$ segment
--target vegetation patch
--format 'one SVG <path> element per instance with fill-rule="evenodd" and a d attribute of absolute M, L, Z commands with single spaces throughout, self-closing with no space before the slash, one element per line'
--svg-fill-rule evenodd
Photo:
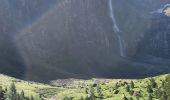
<path fill-rule="evenodd" d="M 54 81 L 52 82 L 53 86 L 34 82 L 25 81 L 17 79 L 3 75 L 0 75 L 0 100 L 170 100 L 170 75 L 166 74 L 167 75 L 162 75 L 154 77 L 148 77 L 150 78 L 132 80 L 130 79 L 99 79 L 83 80 L 71 79 L 71 81 L 65 79 L 64 81 L 60 80 Z M 56 84 L 57 86 L 54 85 Z"/>

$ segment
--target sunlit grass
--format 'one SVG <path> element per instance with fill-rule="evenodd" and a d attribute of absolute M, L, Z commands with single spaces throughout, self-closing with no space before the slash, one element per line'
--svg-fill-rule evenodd
<path fill-rule="evenodd" d="M 168 7 L 168 8 L 164 10 L 165 14 L 165 15 L 170 16 L 170 7 Z"/>
<path fill-rule="evenodd" d="M 73 100 L 78 100 L 83 97 L 84 98 L 88 96 L 89 94 L 86 93 L 86 89 L 90 89 L 90 87 L 94 86 L 93 88 L 94 90 L 94 94 L 97 95 L 97 86 L 99 86 L 101 91 L 103 95 L 103 99 L 101 100 L 121 100 L 123 96 L 126 96 L 128 98 L 133 97 L 134 99 L 135 100 L 136 98 L 135 96 L 131 96 L 126 90 L 126 87 L 128 83 L 129 85 L 131 81 L 133 81 L 135 85 L 135 88 L 132 89 L 136 92 L 140 91 L 142 95 L 141 100 L 142 98 L 146 100 L 147 100 L 149 95 L 146 88 L 150 81 L 150 78 L 140 79 L 132 79 L 134 80 L 128 79 L 100 79 L 82 80 L 73 80 L 73 84 L 64 86 L 57 87 L 39 83 L 26 81 L 21 80 L 3 75 L 0 75 L 0 86 L 2 86 L 4 88 L 9 88 L 9 87 L 11 83 L 15 83 L 17 90 L 19 93 L 23 90 L 24 90 L 26 96 L 34 96 L 35 98 L 35 100 L 40 100 L 40 95 L 44 97 L 42 98 L 56 98 L 57 100 L 61 100 L 65 97 L 73 97 Z M 160 76 L 153 77 L 155 80 L 159 88 L 162 85 L 161 80 L 165 80 L 165 77 L 168 75 L 160 75 Z M 115 85 L 117 82 L 119 86 L 117 90 L 120 91 L 116 94 L 114 93 L 115 91 Z M 99 82 L 98 85 L 96 86 L 93 85 L 97 83 L 95 82 Z M 122 85 L 125 83 L 126 83 L 126 85 Z"/>
<path fill-rule="evenodd" d="M 18 93 L 19 93 L 23 90 L 24 91 L 26 96 L 31 97 L 29 96 L 34 96 L 35 98 L 35 100 L 39 100 L 40 99 L 39 96 L 42 92 L 41 90 L 47 90 L 43 93 L 45 94 L 51 90 L 53 89 L 54 90 L 55 88 L 55 91 L 52 91 L 52 92 L 57 94 L 56 90 L 57 91 L 59 91 L 59 89 L 55 87 L 53 87 L 49 85 L 39 83 L 33 82 L 25 81 L 10 77 L 6 76 L 1 74 L 0 77 L 0 86 L 4 87 L 2 88 L 6 88 L 8 89 L 11 83 L 15 83 L 16 88 Z"/>
<path fill-rule="evenodd" d="M 129 79 L 129 80 L 120 79 L 116 79 L 106 80 L 109 81 L 103 84 L 101 84 L 97 85 L 101 88 L 102 92 L 104 98 L 101 100 L 121 100 L 123 96 L 125 96 L 129 98 L 131 97 L 135 100 L 136 98 L 135 96 L 131 96 L 126 90 L 126 84 L 125 86 L 121 86 L 118 88 L 119 92 L 118 94 L 114 94 L 113 91 L 113 89 L 115 85 L 115 83 L 121 84 L 125 82 L 127 82 L 129 85 L 131 81 L 133 81 L 135 85 L 135 88 L 133 90 L 136 92 L 140 91 L 142 95 L 143 96 L 139 98 L 143 99 L 142 98 L 146 100 L 148 99 L 148 95 L 149 95 L 147 91 L 147 86 L 150 82 L 150 78 L 146 78 L 144 79 L 139 79 L 133 80 Z M 77 83 L 73 85 L 71 89 L 70 87 L 66 90 L 61 92 L 56 96 L 61 97 L 74 97 L 74 99 L 72 100 L 78 100 L 82 97 L 84 98 L 88 95 L 85 92 L 85 88 L 88 87 L 89 87 L 95 83 L 93 80 L 89 80 L 83 81 L 85 80 L 79 80 L 81 81 L 76 81 L 73 83 Z M 152 78 L 155 79 L 156 82 L 159 88 L 160 86 L 161 88 L 162 82 L 161 84 L 161 80 L 165 80 L 165 77 L 168 75 L 162 75 L 158 76 Z M 94 93 L 96 96 L 96 87 L 94 87 Z M 84 88 L 80 87 L 78 86 L 84 86 Z M 154 88 L 153 90 L 155 90 Z M 78 87 L 80 88 L 77 88 Z"/>

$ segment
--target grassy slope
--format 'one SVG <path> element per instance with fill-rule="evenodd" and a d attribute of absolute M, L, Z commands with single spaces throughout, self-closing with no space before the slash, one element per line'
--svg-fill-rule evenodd
<path fill-rule="evenodd" d="M 126 84 L 125 86 L 121 86 L 118 88 L 119 92 L 118 94 L 114 94 L 114 90 L 113 89 L 115 85 L 115 83 L 121 84 L 125 82 L 130 83 L 132 80 L 135 84 L 135 88 L 133 90 L 137 92 L 138 91 L 140 91 L 143 96 L 141 99 L 143 100 L 147 100 L 148 99 L 148 95 L 147 90 L 146 88 L 149 83 L 150 83 L 149 80 L 151 78 L 145 78 L 147 79 L 131 80 L 126 79 L 128 80 L 121 79 L 123 80 L 119 79 L 115 80 L 114 79 L 110 80 L 106 80 L 98 79 L 105 82 L 105 84 L 99 84 L 99 87 L 101 87 L 102 93 L 103 95 L 104 93 L 104 100 L 121 100 L 123 96 L 123 94 L 128 97 L 131 97 L 129 93 L 127 92 L 126 91 Z M 79 80 L 81 81 L 76 81 L 75 80 L 74 85 L 72 85 L 67 87 L 68 89 L 59 93 L 57 96 L 61 97 L 66 96 L 70 97 L 74 97 L 74 100 L 79 100 L 81 96 L 84 97 L 88 95 L 86 94 L 85 93 L 85 88 L 94 84 L 94 81 L 96 80 L 85 80 L 87 81 Z M 156 81 L 158 85 L 158 87 L 161 87 L 162 82 L 161 81 L 161 80 L 165 80 L 165 77 L 168 75 L 162 75 L 158 76 L 154 77 L 154 78 Z M 94 87 L 94 90 L 96 94 L 96 87 Z M 133 100 L 136 100 L 135 97 L 136 96 L 131 96 L 135 99 Z M 152 99 L 155 100 L 157 99 Z M 83 86 L 84 88 L 82 88 Z"/>
<path fill-rule="evenodd" d="M 89 87 L 95 83 L 95 82 L 99 82 L 100 83 L 99 86 L 101 87 L 102 93 L 103 95 L 104 93 L 104 100 L 121 100 L 121 99 L 124 93 L 127 97 L 131 97 L 130 96 L 128 92 L 126 92 L 125 86 L 121 86 L 118 88 L 119 92 L 118 94 L 113 94 L 114 90 L 113 89 L 115 85 L 115 83 L 117 83 L 121 84 L 125 82 L 129 83 L 133 80 L 115 79 L 101 79 L 83 80 L 73 80 L 71 84 L 65 86 L 57 87 L 52 86 L 44 84 L 32 82 L 29 82 L 17 79 L 3 75 L 0 75 L 0 86 L 7 87 L 7 89 L 12 82 L 16 84 L 17 91 L 20 92 L 21 90 L 25 90 L 24 91 L 27 96 L 32 96 L 30 95 L 36 96 L 36 100 L 39 100 L 39 95 L 43 95 L 43 97 L 53 97 L 58 99 L 56 100 L 61 100 L 58 98 L 62 98 L 66 96 L 70 97 L 74 97 L 74 100 L 79 100 L 80 97 L 84 97 L 88 95 L 85 92 L 85 88 Z M 147 100 L 148 95 L 146 89 L 147 83 L 149 82 L 149 78 L 145 78 L 147 79 L 134 80 L 135 86 L 134 91 L 141 91 L 141 94 L 142 92 L 144 98 Z M 164 80 L 167 75 L 162 75 L 160 76 L 154 77 L 154 78 L 158 84 L 159 87 L 161 85 L 161 81 L 159 80 Z M 94 87 L 95 92 L 96 91 L 96 87 Z M 55 82 L 52 84 L 56 84 Z"/>
<path fill-rule="evenodd" d="M 29 82 L 21 80 L 11 77 L 9 77 L 5 75 L 0 74 L 0 86 L 4 87 L 2 88 L 7 88 L 9 87 L 11 83 L 15 83 L 17 89 L 17 93 L 18 92 L 20 93 L 23 89 L 25 93 L 25 95 L 30 97 L 31 95 L 35 97 L 35 100 L 39 100 L 40 99 L 39 96 L 42 95 L 44 97 L 46 97 L 56 94 L 61 90 L 62 90 L 60 87 L 60 89 L 56 87 L 53 87 L 49 85 L 39 83 L 33 82 Z"/>

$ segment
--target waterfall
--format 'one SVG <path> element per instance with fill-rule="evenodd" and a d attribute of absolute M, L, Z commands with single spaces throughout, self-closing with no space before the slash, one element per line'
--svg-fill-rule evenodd
<path fill-rule="evenodd" d="M 163 7 L 157 10 L 151 12 L 151 14 L 158 13 L 164 13 L 164 10 L 168 7 L 170 7 L 170 4 L 165 4 Z"/>
<path fill-rule="evenodd" d="M 120 52 L 120 56 L 124 57 L 125 55 L 124 51 L 123 40 L 120 34 L 120 30 L 117 24 L 114 13 L 112 2 L 112 0 L 109 0 L 109 6 L 110 12 L 110 16 L 112 20 L 113 26 L 113 30 L 116 35 L 118 39 Z"/>

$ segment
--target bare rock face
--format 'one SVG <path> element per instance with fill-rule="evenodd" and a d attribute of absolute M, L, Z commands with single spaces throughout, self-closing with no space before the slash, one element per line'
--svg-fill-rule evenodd
<path fill-rule="evenodd" d="M 167 68 L 163 68 L 166 70 L 159 70 L 162 68 L 156 66 L 161 66 L 162 63 L 158 63 L 163 59 L 169 56 L 163 56 L 169 54 L 168 47 L 168 42 L 165 43 L 166 39 L 163 37 L 159 37 L 163 31 L 166 34 L 168 31 L 168 23 L 164 23 L 170 18 L 160 15 L 162 14 L 152 14 L 151 12 L 158 8 L 161 4 L 168 3 L 156 2 L 145 0 L 142 3 L 140 0 L 132 1 L 126 1 L 122 0 L 118 1 L 113 1 L 110 7 L 109 5 L 110 2 L 102 0 L 63 0 L 59 5 L 55 7 L 50 10 L 28 27 L 24 28 L 20 33 L 16 35 L 16 41 L 18 49 L 24 59 L 26 66 L 26 79 L 33 80 L 42 81 L 47 81 L 52 79 L 61 78 L 79 78 L 102 77 L 125 77 L 132 78 L 141 77 L 145 75 L 151 75 L 155 74 L 168 72 Z M 118 34 L 123 41 L 124 50 L 125 54 L 122 58 L 120 55 L 120 46 Z M 115 28 L 112 27 L 116 25 L 119 28 L 120 32 L 116 33 Z M 115 18 L 111 18 L 111 13 L 112 9 L 114 12 L 112 15 Z M 166 65 L 169 65 L 169 60 L 166 60 Z M 154 22 L 156 18 L 157 23 Z M 148 6 L 145 5 L 147 2 Z"/>
<path fill-rule="evenodd" d="M 13 38 L 22 28 L 28 26 L 26 25 L 30 24 L 39 16 L 48 9 L 49 9 L 49 7 L 56 3 L 59 0 L 50 0 L 50 3 L 45 0 L 11 0 L 1 0 L 0 3 L 0 65 L 1 65 L 0 69 L 0 73 L 6 74 L 20 78 L 24 76 L 25 70 L 25 65 L 23 59 L 22 61 L 22 56 L 20 56 L 20 52 L 18 52 L 15 42 L 15 41 Z"/>
<path fill-rule="evenodd" d="M 41 77 L 54 78 L 52 79 L 59 78 L 75 77 L 77 78 L 92 77 L 96 76 L 97 69 L 105 65 L 104 63 L 106 62 L 114 56 L 114 53 L 119 55 L 119 51 L 116 39 L 113 32 L 112 27 L 112 23 L 111 23 L 108 11 L 108 3 L 102 0 L 96 1 L 86 0 L 80 1 L 82 0 L 65 0 L 58 6 L 54 8 L 43 16 L 43 17 L 36 21 L 32 26 L 25 29 L 16 37 L 18 45 L 20 51 L 22 51 L 25 58 L 28 64 L 28 77 L 31 78 L 37 74 L 38 80 L 40 76 Z"/>
<path fill-rule="evenodd" d="M 25 28 L 17 34 L 15 38 L 18 50 L 24 59 L 24 63 L 26 64 L 26 79 L 40 81 L 45 81 L 52 80 L 58 78 L 88 78 L 92 77 L 119 78 L 135 78 L 142 77 L 146 75 L 150 75 L 169 72 L 169 68 L 165 68 L 161 70 L 161 64 L 157 63 L 166 57 L 162 56 L 164 55 L 158 56 L 158 54 L 163 51 L 156 47 L 154 52 L 150 51 L 155 45 L 159 45 L 159 43 L 152 45 L 152 42 L 149 40 L 155 35 L 150 35 L 154 31 L 155 27 L 162 27 L 161 23 L 154 24 L 154 19 L 161 14 L 152 14 L 151 12 L 157 9 L 162 5 L 168 3 L 168 1 L 163 2 L 159 1 L 149 0 L 130 0 L 112 0 L 110 3 L 109 0 L 62 0 L 59 5 L 44 13 L 42 17 L 35 21 L 29 26 Z M 123 46 L 125 55 L 121 56 L 120 53 L 120 47 L 121 43 Z M 116 28 L 113 26 L 116 26 L 121 31 L 115 31 Z M 120 38 L 124 42 L 120 43 Z M 156 20 L 163 19 L 161 17 Z M 168 25 L 162 24 L 166 27 Z M 165 20 L 169 19 L 168 16 Z M 161 56 L 161 59 L 157 58 Z M 144 60 L 150 58 L 146 61 Z M 167 66 L 169 63 L 166 63 Z M 159 32 L 160 30 L 156 31 Z"/>

